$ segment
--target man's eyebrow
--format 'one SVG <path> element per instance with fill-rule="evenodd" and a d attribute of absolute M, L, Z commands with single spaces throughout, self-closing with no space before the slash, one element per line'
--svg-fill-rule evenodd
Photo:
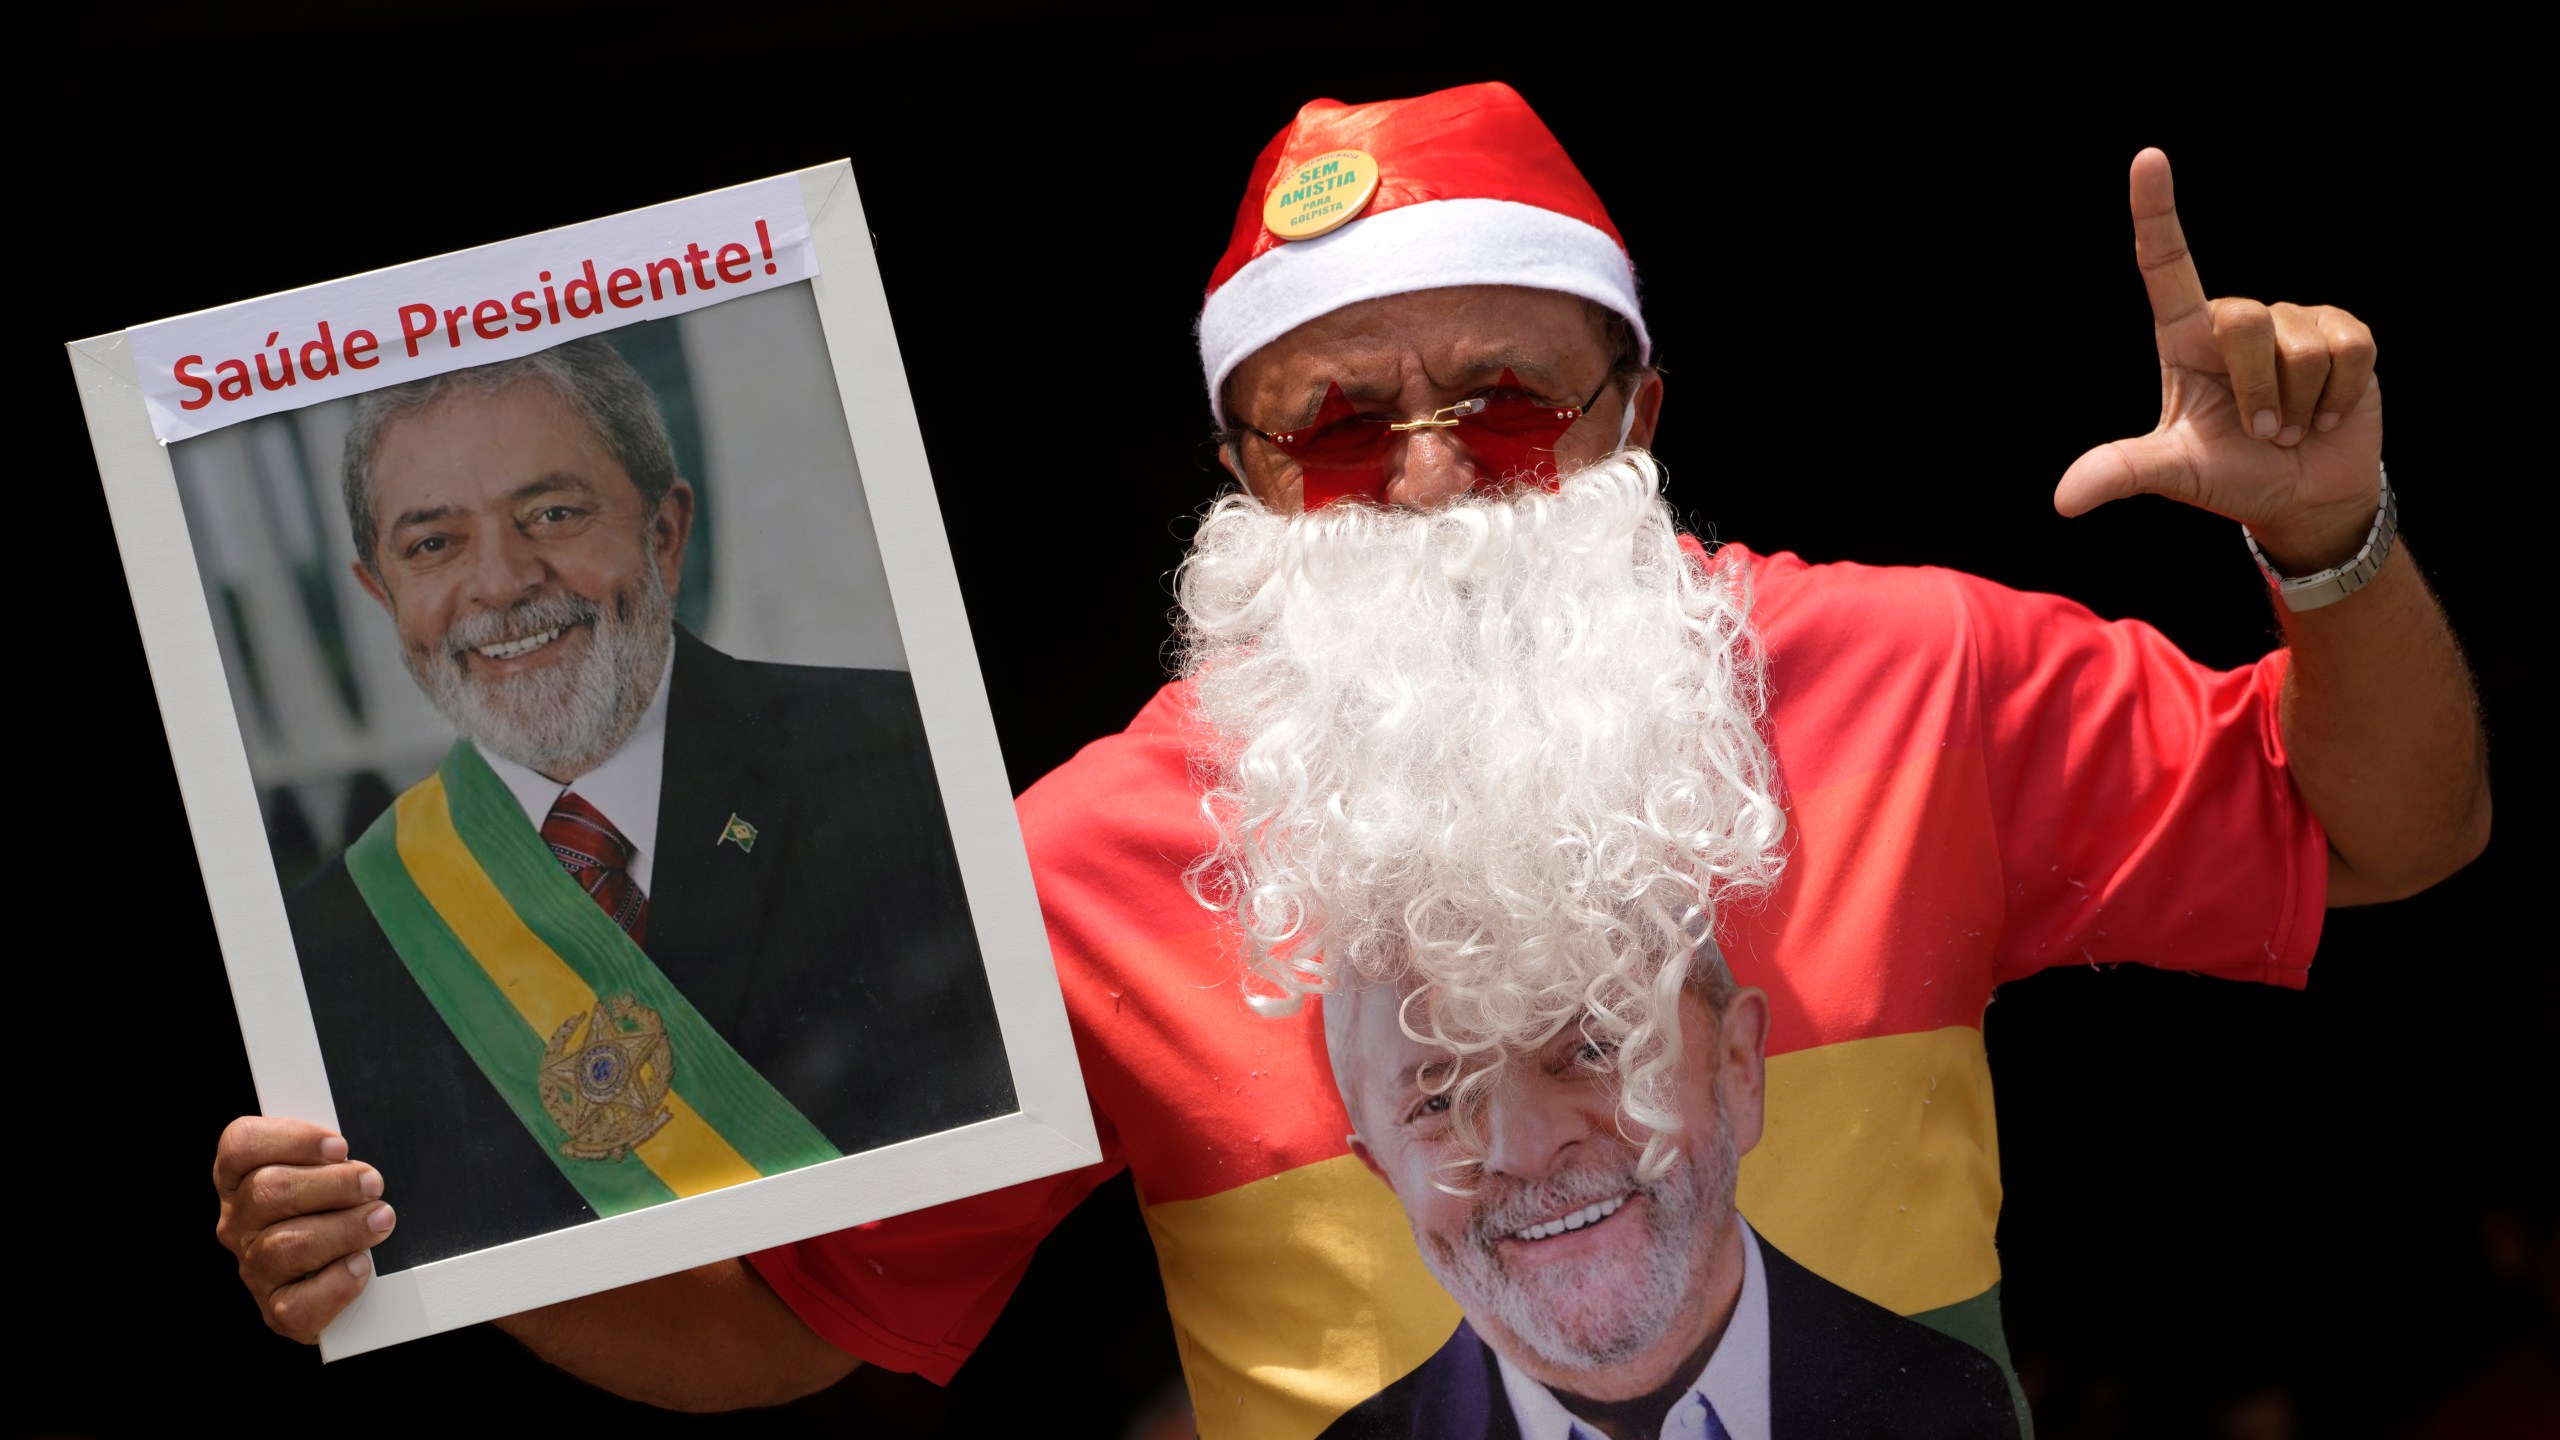
<path fill-rule="evenodd" d="M 1427 375 L 1434 385 L 1442 390 L 1454 390 L 1489 383 L 1507 369 L 1523 382 L 1552 390 L 1564 383 L 1561 375 L 1552 364 L 1535 352 L 1511 347 L 1463 362 L 1445 378 L 1437 373 Z"/>
<path fill-rule="evenodd" d="M 1395 1077 L 1396 1091 L 1398 1095 L 1409 1098 L 1424 1093 L 1421 1078 L 1423 1072 L 1452 1063 L 1444 1056 L 1437 1056 L 1429 1059 L 1419 1060 L 1402 1068 Z"/>
<path fill-rule="evenodd" d="M 1341 385 L 1344 396 L 1355 404 L 1384 396 L 1391 396 L 1398 387 L 1393 382 L 1383 385 L 1370 384 L 1355 378 L 1347 383 L 1336 377 L 1328 376 L 1312 381 L 1300 406 L 1286 423 L 1277 427 L 1275 433 L 1286 433 L 1311 423 L 1321 411 L 1328 391 L 1335 385 Z"/>
<path fill-rule="evenodd" d="M 432 524 L 450 517 L 460 512 L 461 507 L 450 503 L 416 508 L 403 512 L 394 519 L 388 529 L 391 533 L 418 526 Z"/>
<path fill-rule="evenodd" d="M 592 494 L 595 488 L 586 478 L 574 472 L 555 471 L 534 479 L 507 493 L 510 502 L 519 502 L 545 495 L 566 492 Z"/>
<path fill-rule="evenodd" d="M 1278 434 L 1300 428 L 1312 422 L 1322 408 L 1325 397 L 1333 382 L 1325 379 L 1312 382 L 1302 405 L 1293 414 L 1292 418 L 1278 428 Z"/>

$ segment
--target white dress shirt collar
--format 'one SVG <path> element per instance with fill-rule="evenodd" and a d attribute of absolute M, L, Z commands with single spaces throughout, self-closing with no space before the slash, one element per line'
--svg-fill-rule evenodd
<path fill-rule="evenodd" d="M 1661 1440 L 1693 1440 L 1705 1434 L 1703 1402 L 1711 1405 L 1730 1440 L 1770 1440 L 1770 1341 L 1765 1267 L 1755 1233 L 1736 1215 L 1744 1257 L 1744 1279 L 1733 1314 L 1702 1372 L 1665 1420 Z M 1569 1413 L 1550 1390 L 1497 1354 L 1506 1394 L 1524 1440 L 1608 1440 L 1601 1431 Z"/>
<path fill-rule="evenodd" d="M 656 831 L 662 792 L 668 701 L 674 654 L 672 645 L 649 707 L 632 733 L 604 762 L 567 786 L 482 748 L 480 754 L 513 795 L 537 832 L 562 793 L 572 790 L 606 817 L 634 848 L 629 874 L 645 895 L 651 892 Z"/>

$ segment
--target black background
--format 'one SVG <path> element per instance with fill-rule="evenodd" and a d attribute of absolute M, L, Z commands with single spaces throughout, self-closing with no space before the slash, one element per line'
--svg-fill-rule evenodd
<path fill-rule="evenodd" d="M 551 1373 L 485 1327 L 330 1366 L 263 1331 L 215 1243 L 205 1169 L 220 1124 L 255 1104 L 62 341 L 851 155 L 862 186 L 1015 787 L 1122 723 L 1153 689 L 1185 521 L 1217 486 L 1189 328 L 1255 151 L 1312 94 L 1370 100 L 1495 76 L 1522 87 L 1606 198 L 1639 263 L 1671 398 L 1658 446 L 1691 523 L 1808 558 L 1947 564 L 2148 620 L 2217 665 L 2262 654 L 2273 625 L 2234 526 L 2160 501 L 2058 520 L 2049 487 L 2083 447 L 2150 426 L 2157 388 L 2124 207 L 2124 163 L 2144 143 L 2166 146 L 2209 291 L 2345 304 L 2376 328 L 2405 533 L 2469 647 L 2497 745 L 2502 834 L 2480 864 L 2414 902 L 2332 916 L 2307 994 L 2139 970 L 2055 972 L 2002 990 L 1986 1021 L 2000 1101 L 2010 1333 L 2047 1436 L 2222 1433 L 2238 1403 L 2290 1409 L 2302 1434 L 2392 1435 L 2530 1322 L 2481 1259 L 2483 1217 L 2551 1222 L 2553 952 L 2524 893 L 2548 711 L 2528 694 L 2528 638 L 2549 623 L 2547 328 L 2536 293 L 2551 247 L 2547 125 L 2501 107 L 2516 36 L 2469 36 L 2460 63 L 2313 48 L 2276 32 L 1999 47 L 1922 31 L 1859 59 L 1802 40 L 1678 39 L 1619 21 L 1304 16 L 1305 34 L 1009 22 L 952 8 L 944 21 L 461 8 L 418 14 L 289 8 L 140 20 L 18 50 L 9 131 L 32 197 L 12 223 L 21 492 L 40 505 L 16 552 L 45 580 L 21 595 L 21 879 L 10 1198 L 18 1319 L 12 1423 L 84 1433 L 155 1433 L 176 1422 L 469 1425 L 652 1434 L 1116 1434 L 1175 1372 L 1161 1295 L 1126 1181 L 1105 1188 L 1051 1240 L 987 1346 L 948 1390 L 873 1372 L 786 1410 L 700 1420 L 627 1407 Z"/>

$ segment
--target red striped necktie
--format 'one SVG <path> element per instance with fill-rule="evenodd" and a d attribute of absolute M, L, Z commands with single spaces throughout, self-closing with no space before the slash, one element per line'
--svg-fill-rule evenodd
<path fill-rule="evenodd" d="M 635 850 L 625 836 L 598 810 L 575 793 L 563 791 L 539 831 L 561 865 L 636 944 L 644 943 L 649 900 L 628 870 Z"/>

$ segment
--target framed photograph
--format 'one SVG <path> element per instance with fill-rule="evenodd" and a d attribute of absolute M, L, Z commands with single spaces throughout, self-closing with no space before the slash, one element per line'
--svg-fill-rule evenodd
<path fill-rule="evenodd" d="M 70 347 L 262 1108 L 334 1126 L 384 1175 L 399 1218 L 365 1294 L 321 1338 L 330 1359 L 1093 1163 L 1099 1153 L 902 364 L 850 166 L 841 163 L 139 327 Z"/>

